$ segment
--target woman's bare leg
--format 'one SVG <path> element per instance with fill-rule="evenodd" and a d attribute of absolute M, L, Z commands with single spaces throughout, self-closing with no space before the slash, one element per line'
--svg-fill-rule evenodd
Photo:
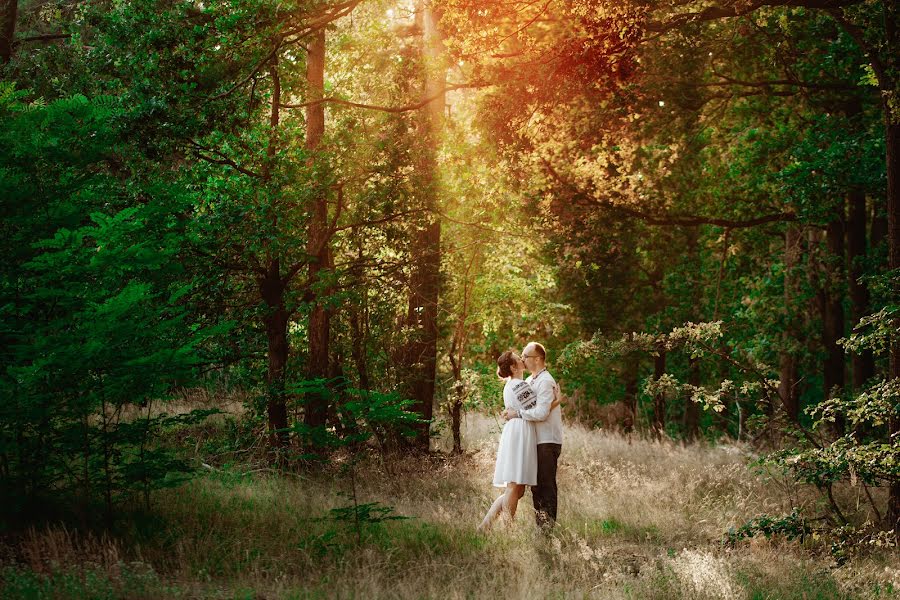
<path fill-rule="evenodd" d="M 482 532 L 488 530 L 502 511 L 505 497 L 505 493 L 498 496 L 494 501 L 477 529 Z"/>
<path fill-rule="evenodd" d="M 511 483 L 507 485 L 505 492 L 495 499 L 478 528 L 478 531 L 486 531 L 491 527 L 493 523 L 504 511 L 508 513 L 511 521 L 514 517 L 516 512 L 518 500 L 524 495 L 525 486 L 517 484 Z"/>
<path fill-rule="evenodd" d="M 518 501 L 524 494 L 525 485 L 517 484 L 508 484 L 506 496 L 506 505 L 505 507 L 508 513 L 510 521 L 514 519 L 516 514 Z"/>

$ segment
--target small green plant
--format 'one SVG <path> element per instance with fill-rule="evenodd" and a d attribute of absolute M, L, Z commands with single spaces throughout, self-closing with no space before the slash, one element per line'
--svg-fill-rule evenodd
<path fill-rule="evenodd" d="M 790 541 L 799 538 L 801 543 L 811 531 L 806 521 L 795 508 L 789 515 L 773 516 L 764 514 L 749 520 L 743 525 L 736 529 L 731 527 L 725 535 L 724 543 L 728 546 L 733 547 L 739 542 L 745 539 L 749 539 L 761 534 L 767 539 L 777 535 L 782 536 Z"/>
<path fill-rule="evenodd" d="M 361 544 L 367 532 L 388 521 L 406 520 L 410 517 L 394 514 L 394 507 L 383 505 L 379 502 L 359 503 L 356 497 L 350 494 L 343 494 L 350 501 L 348 505 L 331 509 L 329 513 L 329 520 L 352 529 L 356 537 L 357 544 Z"/>
<path fill-rule="evenodd" d="M 339 494 L 348 500 L 347 504 L 330 510 L 326 519 L 351 529 L 358 545 L 362 543 L 366 533 L 386 521 L 406 519 L 402 516 L 393 514 L 394 509 L 376 502 L 360 503 L 357 488 L 357 465 L 365 455 L 367 442 L 373 439 L 381 452 L 386 453 L 394 436 L 412 437 L 416 434 L 415 426 L 422 422 L 417 414 L 408 410 L 413 402 L 397 394 L 342 387 L 342 381 L 309 380 L 296 382 L 291 389 L 294 393 L 307 393 L 311 390 L 336 397 L 336 412 L 339 417 L 334 427 L 310 427 L 298 421 L 291 429 L 300 439 L 305 448 L 313 448 L 317 452 L 304 454 L 304 457 L 314 456 L 318 460 L 324 461 L 335 458 L 341 461 L 339 473 L 349 480 L 349 491 Z M 326 533 L 319 541 L 319 546 L 326 549 L 336 545 L 336 535 Z M 333 455 L 321 454 L 322 449 L 332 450 Z M 339 389 L 341 394 L 333 394 L 333 389 Z"/>

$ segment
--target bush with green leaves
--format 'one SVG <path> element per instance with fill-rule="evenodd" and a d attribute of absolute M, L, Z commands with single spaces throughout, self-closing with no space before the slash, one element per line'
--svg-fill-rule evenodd
<path fill-rule="evenodd" d="M 829 442 L 817 445 L 807 440 L 796 447 L 781 450 L 768 455 L 764 462 L 776 468 L 796 481 L 815 486 L 826 493 L 834 516 L 844 526 L 849 521 L 831 492 L 831 487 L 838 482 L 846 482 L 855 487 L 862 487 L 878 520 L 882 520 L 885 516 L 870 492 L 869 487 L 888 487 L 900 481 L 900 437 L 889 435 L 888 426 L 891 416 L 900 413 L 900 381 L 893 379 L 873 379 L 862 392 L 854 395 L 838 394 L 806 410 L 814 418 L 814 427 L 825 432 L 839 419 L 843 418 L 847 424 L 848 433 Z M 897 318 L 897 308 L 889 306 L 861 320 L 854 333 L 841 341 L 847 349 L 856 352 L 868 349 L 876 354 L 884 354 L 900 335 Z M 888 529 L 894 529 L 894 524 L 886 523 Z"/>
<path fill-rule="evenodd" d="M 810 527 L 806 521 L 795 508 L 789 515 L 780 516 L 760 515 L 748 521 L 737 529 L 731 527 L 726 534 L 724 541 L 727 545 L 732 546 L 745 539 L 753 538 L 758 535 L 762 535 L 767 539 L 777 535 L 789 540 L 799 539 L 801 543 L 810 532 Z"/>

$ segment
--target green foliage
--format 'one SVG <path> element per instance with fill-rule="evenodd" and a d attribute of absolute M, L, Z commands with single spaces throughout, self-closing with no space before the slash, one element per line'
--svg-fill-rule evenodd
<path fill-rule="evenodd" d="M 795 508 L 790 514 L 778 516 L 761 515 L 750 520 L 736 529 L 732 527 L 725 535 L 724 542 L 732 547 L 742 540 L 749 539 L 761 534 L 767 539 L 777 535 L 783 537 L 789 541 L 798 539 L 802 542 L 806 536 L 810 534 L 810 528 L 808 524 Z"/>
<path fill-rule="evenodd" d="M 119 136 L 124 110 L 117 98 L 104 97 L 93 100 L 78 95 L 45 104 L 21 101 L 25 93 L 11 93 L 6 86 L 0 111 L 0 195 L 4 217 L 2 245 L 7 257 L 0 286 L 4 370 L 0 375 L 0 456 L 5 467 L 0 472 L 0 494 L 5 518 L 24 511 L 39 515 L 42 502 L 51 497 L 77 497 L 81 512 L 101 498 L 110 517 L 113 505 L 136 493 L 176 484 L 190 468 L 155 443 L 162 431 L 184 422 L 205 418 L 206 412 L 180 417 L 152 416 L 150 408 L 178 385 L 189 383 L 202 359 L 205 341 L 224 332 L 227 326 L 204 327 L 194 322 L 185 302 L 194 286 L 181 261 L 184 241 L 181 219 L 188 197 L 161 181 L 122 177 L 109 162 L 126 160 L 127 145 Z"/>
<path fill-rule="evenodd" d="M 829 295 L 848 300 L 846 269 L 821 234 L 824 225 L 844 222 L 848 191 L 865 194 L 870 247 L 856 261 L 871 292 L 871 312 L 843 345 L 852 352 L 874 351 L 878 374 L 897 335 L 896 285 L 884 271 L 884 244 L 876 244 L 885 190 L 883 119 L 896 109 L 896 95 L 866 49 L 892 50 L 880 20 L 884 2 L 859 3 L 840 9 L 859 29 L 843 28 L 832 11 L 771 5 L 732 19 L 686 18 L 687 4 L 577 2 L 573 4 L 441 6 L 453 77 L 485 88 L 450 93 L 444 140 L 432 140 L 418 111 L 373 111 L 329 101 L 327 135 L 313 155 L 306 145 L 306 44 L 312 23 L 352 7 L 352 17 L 329 23 L 326 91 L 328 98 L 397 107 L 420 101 L 426 71 L 415 22 L 381 2 L 336 6 L 267 0 L 204 2 L 127 1 L 23 4 L 17 38 L 63 30 L 65 41 L 22 40 L 2 74 L 20 82 L 0 81 L 0 342 L 0 504 L 12 514 L 40 510 L 42 499 L 87 514 L 99 499 L 106 507 L 184 480 L 190 465 L 158 440 L 210 414 L 165 415 L 165 399 L 208 368 L 253 390 L 252 416 L 222 448 L 237 453 L 262 427 L 268 401 L 288 399 L 292 445 L 279 456 L 344 458 L 352 481 L 357 457 L 369 444 L 394 451 L 419 424 L 405 395 L 416 306 L 408 293 L 421 250 L 414 243 L 427 223 L 441 222 L 440 333 L 438 379 L 452 379 L 444 407 L 494 409 L 502 398 L 492 362 L 499 352 L 537 338 L 551 349 L 551 368 L 592 406 L 636 401 L 638 416 L 661 407 L 668 434 L 678 438 L 699 422 L 712 438 L 725 434 L 805 432 L 810 419 L 818 431 L 767 459 L 795 480 L 817 486 L 841 515 L 830 489 L 838 483 L 885 487 L 898 481 L 898 439 L 889 437 L 888 422 L 898 411 L 898 382 L 881 380 L 834 395 L 822 385 L 823 324 Z M 328 379 L 306 380 L 309 315 L 316 304 L 330 314 Z M 778 366 L 794 359 L 803 413 L 797 427 L 780 424 Z M 323 233 L 334 267 L 310 277 L 310 240 Z M 327 425 L 313 429 L 301 422 L 309 396 L 327 400 Z M 354 523 L 387 518 L 351 493 Z M 273 362 L 271 316 L 288 338 Z M 325 229 L 311 231 L 316 201 L 325 203 Z M 795 257 L 784 246 L 794 233 L 799 240 Z M 832 435 L 844 423 L 853 433 Z"/>
<path fill-rule="evenodd" d="M 40 600 L 62 598 L 69 600 L 91 600 L 142 599 L 153 600 L 163 597 L 171 598 L 181 596 L 183 592 L 178 587 L 163 582 L 155 571 L 147 565 L 141 563 L 119 564 L 111 573 L 94 568 L 68 570 L 57 568 L 48 573 L 39 573 L 18 567 L 7 567 L 0 571 L 0 598 L 12 600 Z"/>
<path fill-rule="evenodd" d="M 311 393 L 323 394 L 334 408 L 335 413 L 334 426 L 311 427 L 300 421 L 294 422 L 290 428 L 303 447 L 335 450 L 347 448 L 354 452 L 373 439 L 382 451 L 386 451 L 398 437 L 413 437 L 416 433 L 416 425 L 422 423 L 421 417 L 410 409 L 414 401 L 403 397 L 396 391 L 386 393 L 372 390 L 357 389 L 348 386 L 346 380 L 327 381 L 323 379 L 294 381 L 287 387 L 288 391 L 301 400 L 297 403 L 301 406 L 306 402 L 305 398 Z"/>
<path fill-rule="evenodd" d="M 766 600 L 772 598 L 777 598 L 781 600 L 849 600 L 857 596 L 841 592 L 833 576 L 829 574 L 813 574 L 804 569 L 799 569 L 789 581 L 772 581 L 771 577 L 764 573 L 749 571 L 742 571 L 738 573 L 737 578 L 747 591 L 747 597 L 751 600 Z M 889 594 L 885 597 L 893 597 Z"/>
<path fill-rule="evenodd" d="M 335 523 L 351 529 L 355 532 L 357 544 L 361 544 L 365 538 L 372 535 L 382 523 L 403 520 L 408 518 L 394 513 L 394 507 L 381 505 L 379 502 L 359 503 L 355 495 L 351 494 L 347 497 L 351 501 L 350 505 L 330 509 L 328 518 Z"/>
<path fill-rule="evenodd" d="M 889 420 L 900 411 L 900 387 L 897 380 L 875 380 L 857 394 L 836 395 L 806 410 L 814 418 L 814 427 L 824 431 L 841 419 L 845 421 L 849 432 L 821 445 L 806 444 L 773 452 L 766 456 L 761 462 L 774 466 L 793 479 L 827 491 L 832 510 L 842 522 L 846 520 L 831 493 L 831 485 L 845 480 L 852 486 L 891 486 L 900 481 L 900 439 L 886 434 Z M 855 334 L 843 342 L 857 350 L 865 348 L 884 349 L 887 340 L 894 339 L 897 334 L 897 322 L 888 311 L 882 311 L 863 320 Z M 877 515 L 879 508 L 873 505 Z"/>
<path fill-rule="evenodd" d="M 564 347 L 555 366 L 559 370 L 555 375 L 559 380 L 564 381 L 570 396 L 577 390 L 586 397 L 599 404 L 606 404 L 617 400 L 623 396 L 623 366 L 628 359 L 627 352 L 617 352 L 603 340 L 596 337 L 588 342 L 574 342 Z"/>

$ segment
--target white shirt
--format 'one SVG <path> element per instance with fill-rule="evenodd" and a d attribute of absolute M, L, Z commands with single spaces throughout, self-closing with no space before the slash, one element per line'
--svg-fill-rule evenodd
<path fill-rule="evenodd" d="M 504 386 L 503 394 L 505 409 L 524 410 L 536 407 L 537 403 L 537 396 L 535 391 L 529 383 L 520 379 L 510 378 Z"/>
<path fill-rule="evenodd" d="M 525 381 L 531 384 L 537 394 L 537 404 L 533 408 L 519 411 L 521 418 L 534 422 L 537 436 L 537 444 L 548 443 L 562 444 L 563 439 L 562 430 L 561 410 L 559 406 L 550 410 L 554 397 L 554 390 L 558 387 L 554 379 L 546 369 L 538 373 L 530 375 Z"/>

